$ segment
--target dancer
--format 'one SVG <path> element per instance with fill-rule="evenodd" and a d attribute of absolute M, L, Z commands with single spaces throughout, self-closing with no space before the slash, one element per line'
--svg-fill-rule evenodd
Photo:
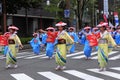
<path fill-rule="evenodd" d="M 6 36 L 7 36 L 8 43 L 8 47 L 6 57 L 6 68 L 11 68 L 11 64 L 15 65 L 14 66 L 14 68 L 17 68 L 18 67 L 16 57 L 18 50 L 19 46 L 21 48 L 23 48 L 22 44 L 19 38 L 16 33 L 17 30 L 19 30 L 17 27 L 13 26 L 9 26 L 8 31 L 9 29 L 9 34 L 8 32 Z"/>
<path fill-rule="evenodd" d="M 40 30 L 40 32 L 44 32 L 47 33 L 47 37 L 46 42 L 47 42 L 46 51 L 46 57 L 47 55 L 49 59 L 51 59 L 55 56 L 53 56 L 54 50 L 54 43 L 57 36 L 57 33 L 56 33 L 54 28 L 52 27 L 48 27 L 47 30 L 47 32 L 43 30 Z"/>
<path fill-rule="evenodd" d="M 40 45 L 43 43 L 41 43 L 39 38 L 37 37 L 37 33 L 35 33 L 33 34 L 34 38 L 30 41 L 30 45 L 32 46 L 34 54 L 39 55 L 40 53 Z"/>
<path fill-rule="evenodd" d="M 87 57 L 84 59 L 90 59 L 92 50 L 92 47 L 90 45 L 88 40 L 87 39 L 87 35 L 91 34 L 91 27 L 87 26 L 84 28 L 84 36 L 86 37 L 84 47 L 84 55 Z"/>
<path fill-rule="evenodd" d="M 46 41 L 47 39 L 47 34 L 44 32 L 41 33 L 42 39 L 42 47 L 41 45 L 42 51 L 44 51 L 47 43 Z"/>
<path fill-rule="evenodd" d="M 115 47 L 116 45 L 116 44 L 109 32 L 106 30 L 106 25 L 107 27 L 108 23 L 102 22 L 98 25 L 98 27 L 100 31 L 100 38 L 98 40 L 98 59 L 99 67 L 100 67 L 99 71 L 103 71 L 107 69 L 106 68 L 108 61 L 108 54 L 110 53 L 111 49 L 111 47 Z"/>
<path fill-rule="evenodd" d="M 120 29 L 118 30 L 117 30 L 116 34 L 114 36 L 115 41 L 117 45 L 120 45 Z"/>
<path fill-rule="evenodd" d="M 78 43 L 79 38 L 75 32 L 74 33 L 75 29 L 74 27 L 70 27 L 69 30 L 68 34 L 72 37 L 75 43 Z M 70 50 L 70 53 L 74 53 L 75 51 L 75 44 L 73 44 Z"/>
<path fill-rule="evenodd" d="M 67 69 L 66 68 L 65 64 L 66 62 L 66 58 L 67 48 L 68 50 L 72 47 L 71 46 L 74 42 L 74 41 L 64 29 L 65 29 L 65 27 L 67 24 L 63 22 L 60 22 L 55 25 L 57 26 L 59 31 L 58 30 L 57 43 L 58 41 L 57 46 L 57 50 L 55 58 L 55 59 L 58 66 L 54 69 L 59 70 Z"/>

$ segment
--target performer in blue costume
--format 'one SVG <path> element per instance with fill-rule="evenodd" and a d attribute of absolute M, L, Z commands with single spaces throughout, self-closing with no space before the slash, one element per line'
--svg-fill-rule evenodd
<path fill-rule="evenodd" d="M 46 33 L 42 33 L 42 44 L 46 45 L 47 34 Z"/>
<path fill-rule="evenodd" d="M 79 38 L 77 34 L 73 31 L 75 31 L 75 28 L 74 27 L 70 27 L 69 30 L 68 34 L 72 37 L 75 43 L 78 43 Z M 70 53 L 74 53 L 75 51 L 75 44 L 73 44 L 70 50 Z"/>
<path fill-rule="evenodd" d="M 110 32 L 110 33 L 113 38 L 114 40 L 115 38 L 115 36 L 117 33 L 115 28 L 112 28 Z"/>
<path fill-rule="evenodd" d="M 40 53 L 40 45 L 42 44 L 37 36 L 37 33 L 35 33 L 33 34 L 34 38 L 30 41 L 30 45 L 32 46 L 34 54 L 39 55 Z"/>
<path fill-rule="evenodd" d="M 89 41 L 86 39 L 85 39 L 84 52 L 85 57 L 86 55 L 86 59 L 90 59 L 92 50 L 92 48 L 89 44 Z M 84 33 L 85 37 L 90 34 L 91 34 L 91 27 L 88 26 L 84 28 Z"/>
<path fill-rule="evenodd" d="M 86 41 L 85 35 L 82 33 L 84 33 L 84 29 L 79 32 L 79 35 L 80 39 L 79 37 L 80 41 L 79 39 L 80 45 L 84 45 L 85 43 L 85 39 Z"/>
<path fill-rule="evenodd" d="M 115 36 L 115 41 L 117 45 L 120 45 L 120 30 L 118 30 Z"/>
<path fill-rule="evenodd" d="M 44 32 L 43 31 L 41 35 L 42 39 L 42 46 L 41 47 L 42 51 L 44 51 L 47 43 L 46 41 L 47 39 L 47 34 Z"/>

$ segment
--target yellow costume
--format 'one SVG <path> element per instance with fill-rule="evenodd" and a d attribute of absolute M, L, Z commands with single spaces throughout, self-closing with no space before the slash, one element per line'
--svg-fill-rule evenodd
<path fill-rule="evenodd" d="M 6 63 L 7 65 L 13 63 L 11 64 L 16 64 L 17 60 L 16 61 L 16 56 L 19 49 L 19 45 L 21 45 L 21 42 L 19 38 L 16 34 L 11 34 L 9 38 L 8 39 L 8 48 L 6 58 Z"/>
<path fill-rule="evenodd" d="M 111 51 L 112 47 L 114 47 L 116 44 L 109 32 L 105 31 L 104 33 L 100 33 L 101 37 L 98 41 L 98 61 L 99 65 L 101 68 L 105 68 L 107 66 L 108 60 L 108 55 L 112 50 Z"/>
<path fill-rule="evenodd" d="M 58 37 L 57 38 L 58 42 L 57 47 L 57 52 L 55 57 L 56 61 L 56 63 L 60 66 L 64 66 L 66 62 L 66 57 L 67 49 L 68 51 L 71 47 L 71 46 L 74 42 L 74 40 L 70 37 L 66 31 L 62 31 L 60 34 L 58 31 Z"/>

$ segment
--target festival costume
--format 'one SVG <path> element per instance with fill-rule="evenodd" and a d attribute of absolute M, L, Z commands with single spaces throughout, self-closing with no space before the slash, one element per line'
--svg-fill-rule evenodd
<path fill-rule="evenodd" d="M 47 34 L 46 33 L 42 33 L 42 44 L 46 45 L 44 44 L 46 44 Z"/>
<path fill-rule="evenodd" d="M 90 30 L 87 34 L 87 32 L 84 32 L 85 40 L 84 48 L 83 52 L 84 50 L 84 54 L 88 60 L 89 57 L 91 57 L 92 48 L 89 43 L 89 40 L 87 40 L 87 35 L 90 35 L 91 34 Z M 85 27 L 84 30 L 86 29 L 90 29 L 90 27 Z"/>
<path fill-rule="evenodd" d="M 98 38 L 98 62 L 100 69 L 100 71 L 106 70 L 106 68 L 108 61 L 108 57 L 109 53 L 113 50 L 111 49 L 116 46 L 116 44 L 110 33 L 106 30 L 102 33 L 101 31 L 100 34 L 100 38 Z M 102 27 L 106 27 L 108 24 L 109 23 L 101 22 L 97 27 L 101 28 Z"/>
<path fill-rule="evenodd" d="M 48 31 L 47 33 L 47 37 L 46 42 L 47 42 L 46 51 L 46 56 L 49 56 L 47 57 L 52 58 L 54 51 L 54 43 L 57 36 L 57 32 L 53 31 L 55 32 Z"/>
<path fill-rule="evenodd" d="M 70 35 L 69 37 L 69 35 L 66 31 L 62 30 L 63 31 L 59 31 L 56 39 L 57 47 L 55 58 L 57 66 L 58 64 L 58 66 L 54 69 L 59 70 L 63 69 L 61 70 L 66 69 L 66 65 L 65 67 L 66 61 L 66 57 L 67 51 L 69 51 L 71 47 L 71 46 L 74 42 L 74 41 L 71 37 Z M 63 27 L 67 25 L 67 24 L 63 22 L 60 22 L 55 25 L 58 27 L 62 27 L 65 28 Z"/>
<path fill-rule="evenodd" d="M 40 53 L 40 47 L 41 43 L 39 38 L 37 37 L 35 38 L 33 38 L 30 42 L 31 47 L 32 46 L 34 54 L 39 55 Z"/>
<path fill-rule="evenodd" d="M 109 32 L 105 31 L 104 33 L 100 33 L 100 37 L 101 36 L 99 40 L 98 41 L 98 61 L 100 68 L 105 68 L 107 66 L 108 60 L 108 55 L 111 51 L 111 48 L 115 46 L 116 44 Z"/>
<path fill-rule="evenodd" d="M 120 33 L 118 32 L 117 32 L 114 39 L 115 39 L 116 44 L 119 45 L 120 45 Z"/>
<path fill-rule="evenodd" d="M 76 42 L 77 43 L 79 39 L 76 33 L 74 32 L 68 32 L 69 35 L 73 38 L 74 42 Z M 75 44 L 73 44 L 70 50 L 70 53 L 74 53 L 75 49 Z"/>
<path fill-rule="evenodd" d="M 15 34 L 10 34 L 9 38 L 8 39 L 8 44 L 6 58 L 6 63 L 7 65 L 11 64 L 15 64 L 15 66 L 17 62 L 16 57 L 19 47 L 17 46 L 22 44 L 21 43 L 21 42 L 18 36 L 14 33 Z"/>
<path fill-rule="evenodd" d="M 13 64 L 15 69 L 16 67 L 17 69 L 17 58 L 16 60 L 17 53 L 19 50 L 19 46 L 21 46 L 22 45 L 20 40 L 16 33 L 18 33 L 16 31 L 20 29 L 16 28 L 18 27 L 13 26 L 9 26 L 8 30 L 9 29 L 15 30 L 15 31 L 14 33 L 7 32 L 3 35 L 6 37 L 7 41 L 8 42 L 5 50 L 6 50 L 6 66 L 7 64 L 6 68 L 12 67 L 11 66 L 11 64 Z"/>
<path fill-rule="evenodd" d="M 66 57 L 67 49 L 69 51 L 71 47 L 71 46 L 74 42 L 74 41 L 69 35 L 66 31 L 61 31 L 63 32 L 58 32 L 57 42 L 58 40 L 57 46 L 57 50 L 55 58 L 57 65 L 61 66 L 65 66 L 66 61 Z"/>

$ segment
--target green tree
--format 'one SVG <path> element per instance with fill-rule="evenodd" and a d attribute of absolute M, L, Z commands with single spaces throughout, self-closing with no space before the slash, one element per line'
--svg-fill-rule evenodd
<path fill-rule="evenodd" d="M 42 0 L 6 0 L 6 12 L 10 14 L 14 14 L 18 12 L 16 11 L 19 10 L 22 8 L 27 8 L 27 9 L 31 8 L 35 8 L 41 6 L 41 4 Z"/>
<path fill-rule="evenodd" d="M 46 6 L 46 4 L 44 9 L 50 12 L 55 14 L 56 21 L 57 20 L 63 20 L 64 12 L 63 14 L 65 7 L 66 3 L 65 5 L 65 0 L 51 0 L 50 3 L 50 5 Z"/>

